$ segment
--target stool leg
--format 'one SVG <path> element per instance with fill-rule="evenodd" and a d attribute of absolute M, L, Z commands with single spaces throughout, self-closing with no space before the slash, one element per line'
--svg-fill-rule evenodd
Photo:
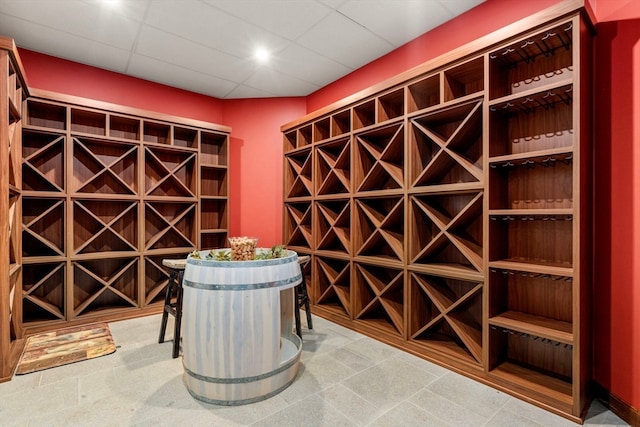
<path fill-rule="evenodd" d="M 180 328 L 182 324 L 182 278 L 184 275 L 184 271 L 180 271 L 178 274 L 178 279 L 176 293 L 176 317 L 175 328 L 173 332 L 173 358 L 175 359 L 180 353 Z"/>
<path fill-rule="evenodd" d="M 165 296 L 161 326 L 158 343 L 163 343 L 164 341 L 169 312 L 172 293 L 173 287 L 173 283 L 175 279 L 174 272 L 172 269 L 170 273 Z"/>
<path fill-rule="evenodd" d="M 304 302 L 306 317 L 307 319 L 308 329 L 312 330 L 313 329 L 310 305 L 308 294 L 306 286 L 306 283 L 303 284 L 304 288 Z"/>
<path fill-rule="evenodd" d="M 297 335 L 302 339 L 301 323 L 300 314 L 299 309 L 300 311 L 299 296 L 299 290 L 297 285 L 294 289 L 294 312 L 296 331 Z"/>

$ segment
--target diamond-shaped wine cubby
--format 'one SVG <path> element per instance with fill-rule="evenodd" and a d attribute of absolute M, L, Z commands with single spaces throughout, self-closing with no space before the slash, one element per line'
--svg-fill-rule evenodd
<path fill-rule="evenodd" d="M 411 165 L 409 174 L 412 187 L 468 183 L 480 184 L 483 180 L 482 161 L 482 101 L 472 101 L 422 116 L 411 119 L 410 146 L 409 152 Z"/>
<path fill-rule="evenodd" d="M 311 291 L 311 296 L 315 303 L 339 315 L 350 317 L 351 309 L 350 294 L 351 296 L 350 261 L 346 260 L 319 256 L 315 256 L 313 269 L 313 273 L 315 277 Z"/>
<path fill-rule="evenodd" d="M 22 202 L 22 219 L 23 223 L 22 230 L 22 252 L 23 257 L 55 256 L 65 256 L 65 202 L 61 199 L 56 199 L 23 197 Z"/>
<path fill-rule="evenodd" d="M 410 340 L 447 355 L 477 363 L 482 363 L 482 295 L 483 283 L 411 272 L 409 285 L 411 301 L 409 311 L 411 315 L 408 323 Z"/>
<path fill-rule="evenodd" d="M 349 193 L 351 191 L 350 160 L 350 146 L 349 139 L 343 139 L 324 144 L 317 147 L 315 156 L 317 164 L 316 191 L 317 195 Z"/>
<path fill-rule="evenodd" d="M 357 192 L 366 191 L 396 189 L 401 189 L 404 185 L 404 127 L 401 123 L 388 126 L 360 134 L 355 136 L 356 146 L 354 180 L 355 188 Z"/>
<path fill-rule="evenodd" d="M 375 324 L 378 329 L 388 331 L 404 337 L 404 306 L 405 302 L 404 287 L 404 274 L 402 270 L 359 263 L 354 263 L 355 277 L 353 288 L 353 310 L 355 319 L 362 320 Z"/>
<path fill-rule="evenodd" d="M 162 263 L 163 259 L 183 259 L 187 257 L 188 253 L 177 253 L 165 254 L 161 256 L 145 256 L 144 285 L 144 306 L 156 303 L 162 303 L 165 297 L 165 293 L 169 278 L 169 273 L 167 269 Z"/>
<path fill-rule="evenodd" d="M 145 202 L 145 248 L 148 250 L 174 248 L 185 249 L 195 249 L 196 245 L 196 229 L 195 225 L 196 215 L 196 203 L 162 202 Z"/>
<path fill-rule="evenodd" d="M 25 130 L 23 134 L 22 149 L 23 156 L 22 177 L 22 186 L 24 191 L 59 192 L 63 192 L 65 187 L 65 168 L 64 155 L 65 137 L 60 135 L 34 131 L 29 131 Z"/>
<path fill-rule="evenodd" d="M 359 257 L 372 257 L 401 262 L 404 258 L 404 198 L 400 196 L 392 196 L 388 197 L 376 197 L 355 199 L 354 225 L 352 235 L 355 254 Z"/>
<path fill-rule="evenodd" d="M 137 224 L 138 210 L 138 203 L 134 201 L 88 200 L 74 200 L 73 207 L 74 223 L 73 227 L 74 247 L 74 254 L 83 254 L 101 252 L 134 252 L 138 250 L 138 228 Z"/>
<path fill-rule="evenodd" d="M 474 191 L 450 193 L 430 193 L 410 196 L 410 223 L 411 229 L 409 243 L 410 260 L 411 264 L 428 266 L 435 271 L 444 271 L 464 277 L 470 274 L 481 275 L 484 267 L 482 246 L 483 238 L 483 223 L 482 219 L 483 193 Z"/>
<path fill-rule="evenodd" d="M 315 201 L 316 212 L 315 217 L 317 221 L 316 235 L 318 239 L 316 245 L 317 250 L 337 252 L 345 254 L 350 254 L 351 250 L 350 224 L 351 216 L 351 205 L 349 199 L 344 200 Z"/>
<path fill-rule="evenodd" d="M 313 248 L 312 218 L 312 202 L 289 202 L 285 203 L 284 224 L 284 241 L 287 246 L 304 248 L 309 249 Z"/>
<path fill-rule="evenodd" d="M 145 194 L 149 196 L 172 197 L 186 197 L 190 198 L 195 197 L 196 191 L 196 153 L 183 151 L 150 147 L 145 147 Z"/>
<path fill-rule="evenodd" d="M 120 143 L 112 141 L 104 141 L 81 138 L 73 138 L 73 164 L 72 191 L 77 193 L 133 195 L 137 194 L 137 154 L 138 146 L 133 144 Z"/>
<path fill-rule="evenodd" d="M 27 323 L 31 322 L 47 320 L 65 320 L 65 282 L 66 278 L 64 262 L 51 262 L 53 263 L 33 264 L 25 264 L 23 267 L 22 290 L 23 306 L 23 322 Z"/>
<path fill-rule="evenodd" d="M 312 150 L 310 148 L 286 154 L 285 158 L 285 167 L 284 186 L 286 198 L 308 197 L 313 194 L 313 180 L 312 182 L 313 173 Z"/>
<path fill-rule="evenodd" d="M 73 269 L 73 317 L 95 314 L 106 309 L 119 308 L 137 307 L 137 291 L 138 257 L 128 258 L 105 258 L 93 260 L 72 261 Z"/>

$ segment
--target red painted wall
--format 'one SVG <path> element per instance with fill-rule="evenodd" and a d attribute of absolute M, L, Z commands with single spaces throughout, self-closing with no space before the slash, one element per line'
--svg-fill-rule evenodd
<path fill-rule="evenodd" d="M 305 114 L 305 98 L 272 98 L 263 99 L 225 100 L 223 115 L 223 124 L 232 127 L 231 143 L 230 190 L 230 215 L 231 221 L 230 234 L 259 237 L 258 246 L 267 247 L 282 243 L 283 181 L 283 140 L 280 125 L 291 121 Z"/>
<path fill-rule="evenodd" d="M 478 7 L 303 99 L 298 98 L 244 100 L 219 100 L 21 50 L 22 56 L 30 86 L 152 110 L 228 125 L 233 128 L 231 146 L 231 187 L 230 226 L 232 234 L 259 236 L 262 247 L 280 242 L 282 215 L 282 142 L 278 126 L 384 80 L 501 27 L 554 4 L 562 0 L 515 1 L 511 0 L 488 0 Z M 596 43 L 595 144 L 595 213 L 594 358 L 594 379 L 633 407 L 640 408 L 640 261 L 640 72 L 640 2 L 636 0 L 588 0 L 598 19 Z"/>
<path fill-rule="evenodd" d="M 595 58 L 595 210 L 595 243 L 594 312 L 594 379 L 613 394 L 637 409 L 640 409 L 640 2 L 633 0 L 595 0 L 594 10 L 598 19 Z"/>
<path fill-rule="evenodd" d="M 29 87 L 47 90 L 156 112 L 221 124 L 223 102 L 215 98 L 108 71 L 24 49 L 18 49 L 27 77 Z"/>

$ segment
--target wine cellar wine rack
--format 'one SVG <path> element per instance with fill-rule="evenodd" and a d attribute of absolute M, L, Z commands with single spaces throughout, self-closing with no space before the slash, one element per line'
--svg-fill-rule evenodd
<path fill-rule="evenodd" d="M 312 255 L 312 312 L 438 363 L 579 422 L 585 412 L 590 361 L 589 296 L 591 272 L 590 202 L 591 198 L 590 71 L 591 34 L 587 20 L 577 10 L 561 10 L 553 21 L 547 13 L 527 21 L 527 31 L 518 23 L 346 99 L 282 126 L 284 149 L 284 190 L 283 241 L 292 249 Z"/>
<path fill-rule="evenodd" d="M 21 112 L 22 100 L 29 95 L 17 49 L 13 40 L 0 37 L 0 153 L 0 213 L 0 241 L 2 245 L 0 249 L 0 382 L 10 377 L 22 351 L 22 324 L 21 284 L 23 275 L 21 227 L 22 217 L 22 175 L 21 171 L 22 131 L 23 118 Z"/>
<path fill-rule="evenodd" d="M 116 105 L 93 105 L 92 101 L 44 92 L 36 91 L 22 103 L 23 126 L 22 131 L 22 243 L 21 257 L 23 264 L 20 325 L 29 330 L 41 330 L 66 324 L 133 316 L 160 311 L 169 274 L 161 261 L 165 258 L 184 257 L 196 248 L 212 248 L 225 246 L 228 229 L 228 128 L 212 124 L 129 109 L 121 112 Z"/>

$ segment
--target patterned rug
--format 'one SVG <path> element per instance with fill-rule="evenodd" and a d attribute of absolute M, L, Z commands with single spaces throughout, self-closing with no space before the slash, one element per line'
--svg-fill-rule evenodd
<path fill-rule="evenodd" d="M 35 335 L 28 337 L 21 359 L 16 370 L 17 375 L 25 374 L 110 354 L 117 351 L 107 323 L 95 323 L 97 324 L 84 325 Z"/>

